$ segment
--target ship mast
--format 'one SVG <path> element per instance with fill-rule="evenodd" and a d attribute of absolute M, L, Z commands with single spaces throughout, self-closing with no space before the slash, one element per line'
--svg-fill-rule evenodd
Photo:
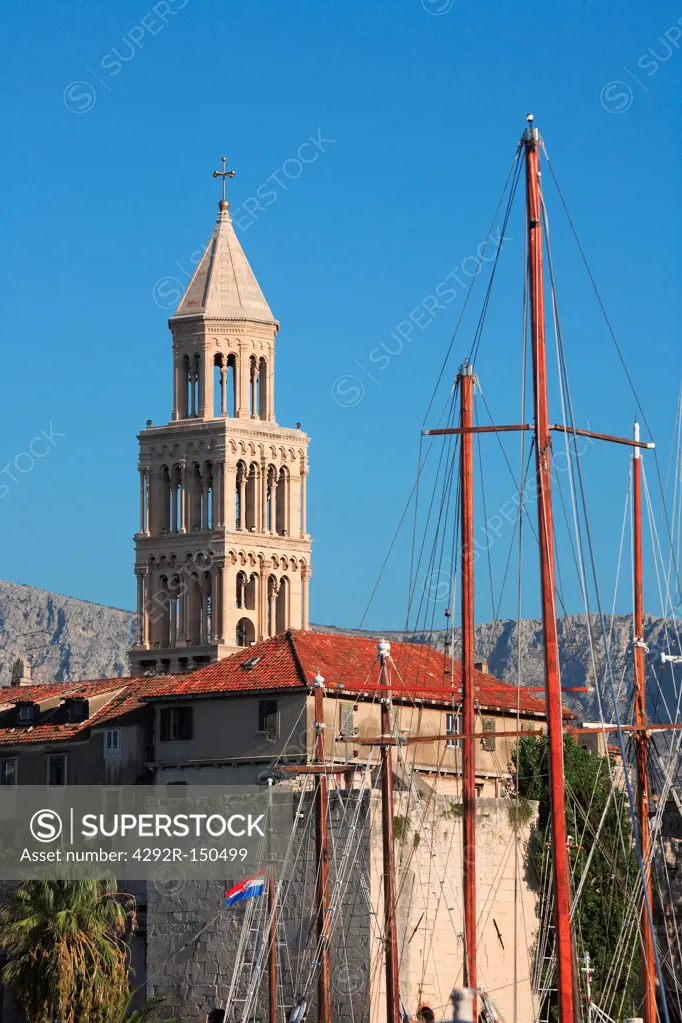
<path fill-rule="evenodd" d="M 273 828 L 272 815 L 273 811 L 272 802 L 274 780 L 271 776 L 268 780 L 268 904 L 269 930 L 269 958 L 268 967 L 269 1023 L 277 1023 L 277 929 L 275 895 L 275 871 L 272 847 L 272 834 Z"/>
<path fill-rule="evenodd" d="M 554 543 L 551 494 L 551 440 L 548 408 L 546 343 L 545 338 L 542 235 L 542 212 L 540 192 L 539 131 L 533 127 L 533 116 L 529 115 L 529 126 L 524 134 L 526 168 L 529 295 L 534 394 L 536 473 L 538 496 L 538 532 L 540 553 L 541 589 L 545 668 L 545 688 L 548 720 L 552 855 L 555 900 L 559 1011 L 561 1023 L 575 1023 L 574 965 L 570 923 L 570 876 L 566 827 L 563 758 L 563 724 L 558 652 L 558 638 L 555 599 Z"/>
<path fill-rule="evenodd" d="M 641 450 L 636 446 L 632 459 L 633 469 L 634 639 L 635 725 L 639 728 L 635 735 L 637 779 L 636 801 L 638 825 L 644 874 L 644 899 L 641 918 L 642 964 L 642 1023 L 656 1023 L 656 971 L 655 954 L 648 907 L 652 907 L 651 860 L 651 840 L 649 822 L 648 745 L 645 675 L 645 646 L 643 632 L 642 514 L 641 507 Z M 640 438 L 639 423 L 634 423 L 634 439 L 638 442 Z"/>
<path fill-rule="evenodd" d="M 475 380 L 472 366 L 465 364 L 459 373 L 461 446 L 460 459 L 461 509 L 461 563 L 462 581 L 461 600 L 462 622 L 462 671 L 463 733 L 471 736 L 475 730 L 474 668 L 474 548 L 473 443 L 473 407 Z M 476 876 L 475 820 L 476 808 L 475 765 L 475 745 L 473 739 L 462 739 L 463 857 L 464 915 L 464 984 L 474 990 L 477 986 L 476 959 L 477 955 Z M 475 994 L 472 1018 L 477 1019 Z"/>
<path fill-rule="evenodd" d="M 391 745 L 392 740 L 391 702 L 390 689 L 381 700 L 381 779 L 383 848 L 384 923 L 387 1023 L 400 1023 L 401 1016 L 400 1009 L 398 948 L 396 912 L 396 881 L 394 843 L 394 811 Z M 380 684 L 390 686 L 387 669 L 387 663 L 390 653 L 390 644 L 382 640 L 378 645 L 380 661 Z"/>
<path fill-rule="evenodd" d="M 317 864 L 316 891 L 317 916 L 316 927 L 320 965 L 318 977 L 318 1023 L 331 1023 L 331 978 L 329 940 L 327 930 L 327 923 L 329 912 L 328 861 L 328 841 L 327 818 L 328 796 L 326 774 L 323 772 L 316 776 L 315 811 Z M 325 757 L 324 730 L 324 679 L 319 672 L 313 680 L 314 696 L 314 725 L 315 731 L 314 758 L 317 765 L 323 765 Z"/>

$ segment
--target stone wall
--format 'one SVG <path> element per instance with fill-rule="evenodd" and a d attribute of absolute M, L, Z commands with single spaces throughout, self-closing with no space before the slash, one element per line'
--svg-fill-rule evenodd
<path fill-rule="evenodd" d="M 148 946 L 147 961 L 149 993 L 164 994 L 168 1013 L 183 1023 L 205 1023 L 211 1010 L 226 1007 L 240 936 L 249 901 L 224 910 L 224 891 L 231 878 L 224 882 L 164 881 L 149 884 L 147 908 Z M 369 976 L 370 930 L 369 902 L 358 879 L 369 876 L 369 798 L 332 793 L 330 798 L 329 859 L 330 907 L 333 917 L 331 936 L 332 1010 L 334 1020 L 343 1023 L 369 1023 L 367 991 Z M 316 946 L 314 904 L 316 874 L 312 798 L 306 797 L 293 844 L 297 855 L 284 891 L 278 930 L 280 969 L 280 1019 L 291 1011 L 295 996 L 302 993 L 312 964 Z M 347 861 L 343 854 L 351 817 L 361 798 L 354 847 L 356 854 Z M 267 1020 L 267 979 L 264 973 L 255 1014 L 257 1021 Z M 316 1015 L 316 985 L 314 979 L 307 994 L 313 1019 Z M 244 997 L 251 967 L 244 966 L 237 997 Z M 234 1006 L 227 1019 L 238 1019 L 241 1005 Z M 189 940 L 208 923 L 208 929 L 195 941 Z M 260 919 L 265 920 L 264 906 L 258 906 Z M 256 955 L 248 954 L 243 959 L 251 962 Z M 341 887 L 336 887 L 341 877 L 347 879 Z M 178 950 L 189 941 L 188 947 L 178 954 Z"/>
<path fill-rule="evenodd" d="M 396 793 L 395 806 L 402 836 L 396 839 L 396 861 L 399 889 L 397 912 L 401 994 L 406 1011 L 414 1018 L 422 1003 L 433 1009 L 436 1020 L 451 1018 L 450 995 L 453 988 L 463 986 L 462 822 L 459 804 L 441 794 L 415 808 L 406 793 Z M 530 982 L 531 954 L 538 926 L 536 881 L 530 861 L 531 836 L 530 825 L 520 827 L 517 845 L 510 799 L 479 798 L 476 807 L 477 937 L 478 986 L 487 991 L 503 1019 L 515 1019 L 515 997 L 518 1020 L 532 1020 L 535 1009 Z M 372 899 L 380 920 L 383 913 L 381 886 L 381 822 L 378 814 L 373 814 L 372 839 Z M 386 1023 L 383 974 L 379 968 L 372 996 L 372 1023 Z M 378 962 L 381 950 L 376 946 L 373 954 Z"/>
<path fill-rule="evenodd" d="M 397 913 L 402 1000 L 413 1019 L 422 1003 L 430 1005 L 438 1019 L 447 1018 L 451 989 L 462 984 L 462 822 L 449 797 L 437 797 L 426 823 L 409 803 L 407 793 L 396 793 L 396 820 L 412 820 L 396 840 L 396 862 L 399 890 Z M 330 906 L 334 921 L 331 948 L 333 1018 L 341 1023 L 385 1023 L 383 916 L 383 875 L 380 792 L 368 794 L 330 792 Z M 242 927 L 249 902 L 222 911 L 225 882 L 150 883 L 148 893 L 148 974 L 150 991 L 165 995 L 170 1014 L 183 1023 L 206 1023 L 209 1012 L 226 1005 Z M 537 927 L 537 894 L 529 860 L 530 834 L 528 826 L 521 827 L 517 851 L 509 799 L 480 799 L 477 806 L 478 926 L 479 984 L 488 992 L 504 1018 L 513 1018 L 515 995 L 519 1020 L 533 1018 L 533 1000 L 530 987 L 530 954 Z M 312 800 L 307 796 L 295 843 L 297 859 L 286 887 L 279 927 L 281 1009 L 288 1014 L 297 995 L 304 993 L 315 950 L 315 857 Z M 255 1017 L 259 1021 L 267 1021 L 267 983 L 264 970 Z M 311 1019 L 317 1018 L 315 970 L 307 994 Z M 244 997 L 250 967 L 245 967 L 237 997 Z M 359 800 L 361 817 L 354 833 L 350 823 Z M 238 1019 L 241 1005 L 233 1006 L 227 1019 Z M 193 943 L 192 937 L 208 923 L 205 933 Z"/>

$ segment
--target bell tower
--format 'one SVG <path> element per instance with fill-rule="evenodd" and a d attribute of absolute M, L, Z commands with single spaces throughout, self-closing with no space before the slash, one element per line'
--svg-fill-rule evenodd
<path fill-rule="evenodd" d="M 137 642 L 130 652 L 131 674 L 190 671 L 289 628 L 307 629 L 311 542 L 306 526 L 307 436 L 301 431 L 276 424 L 274 400 L 275 341 L 278 327 L 234 231 L 225 192 L 226 169 L 222 163 L 223 194 L 213 235 L 169 325 L 173 339 L 173 408 L 171 421 L 165 426 L 148 426 L 139 434 L 140 526 L 135 536 L 135 571 L 137 579 Z"/>

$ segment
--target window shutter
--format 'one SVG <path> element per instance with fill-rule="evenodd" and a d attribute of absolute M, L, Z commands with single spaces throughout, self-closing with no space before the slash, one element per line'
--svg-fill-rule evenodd
<path fill-rule="evenodd" d="M 496 750 L 496 736 L 493 735 L 483 738 L 482 743 L 483 748 L 485 751 L 492 752 Z M 483 724 L 483 729 L 484 733 L 495 732 L 495 721 L 492 719 L 484 719 Z"/>

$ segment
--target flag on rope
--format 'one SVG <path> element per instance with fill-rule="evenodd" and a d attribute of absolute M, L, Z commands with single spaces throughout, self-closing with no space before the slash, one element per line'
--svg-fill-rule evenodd
<path fill-rule="evenodd" d="M 264 893 L 265 879 L 265 867 L 258 874 L 237 884 L 225 891 L 226 902 L 225 907 L 230 907 L 235 903 L 240 901 L 262 895 Z"/>

